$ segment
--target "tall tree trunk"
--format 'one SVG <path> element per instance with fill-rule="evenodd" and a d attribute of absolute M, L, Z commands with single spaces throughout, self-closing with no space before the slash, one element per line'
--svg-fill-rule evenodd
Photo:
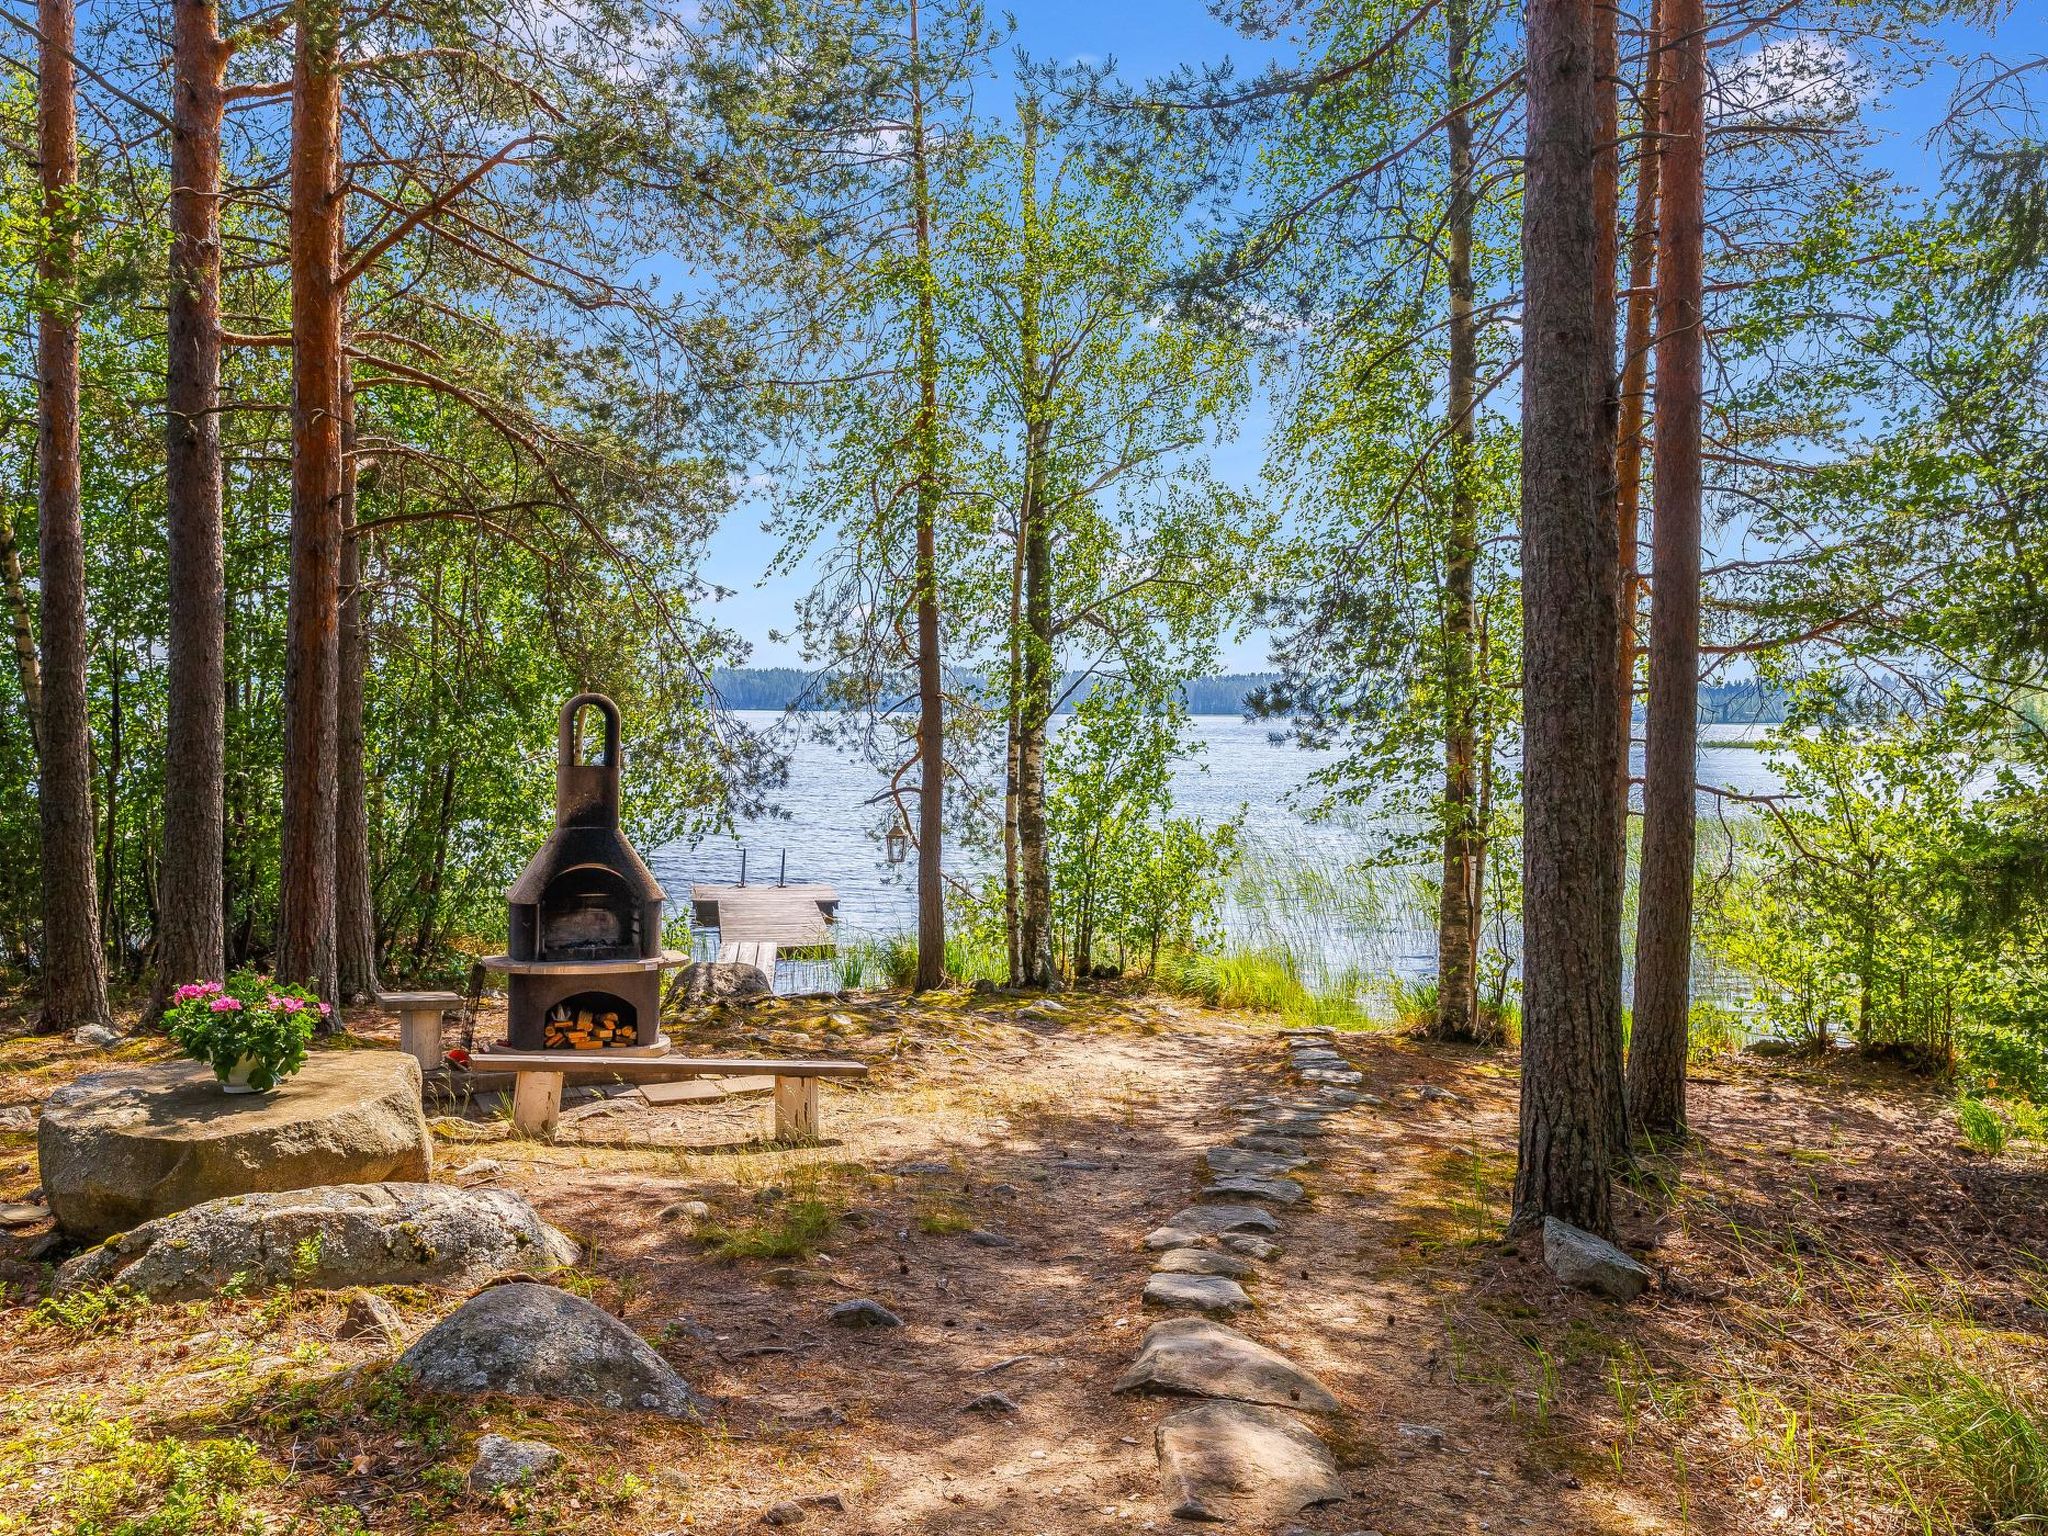
<path fill-rule="evenodd" d="M 1665 168 L 1659 224 L 1652 599 L 1644 827 L 1633 1041 L 1628 1077 L 1631 1118 L 1642 1131 L 1655 1135 L 1679 1132 L 1684 1128 L 1695 838 L 1698 662 L 1699 658 L 1706 19 L 1703 0 L 1666 0 L 1669 40 L 1661 105 Z"/>
<path fill-rule="evenodd" d="M 918 287 L 915 318 L 916 369 L 919 397 L 916 431 L 915 560 L 917 659 L 920 711 L 917 735 L 920 770 L 918 854 L 918 938 L 914 990 L 923 991 L 941 985 L 945 975 L 945 922 L 943 876 L 945 762 L 937 530 L 940 502 L 938 454 L 938 349 L 932 256 L 931 217 L 918 4 L 913 0 L 909 12 L 911 53 L 910 150 L 913 229 Z"/>
<path fill-rule="evenodd" d="M 1596 0 L 1531 0 L 1526 12 L 1527 106 L 1524 254 L 1522 529 L 1525 725 L 1524 1027 L 1519 1152 L 1512 1225 L 1518 1231 L 1551 1216 L 1602 1234 L 1611 1228 L 1610 1168 L 1619 1085 L 1612 1039 L 1619 1010 L 1608 912 L 1615 776 L 1585 767 L 1608 762 L 1616 736 L 1613 667 L 1618 632 L 1615 527 L 1607 480 L 1612 468 L 1611 319 L 1599 301 L 1597 205 L 1599 20 Z"/>
<path fill-rule="evenodd" d="M 336 994 L 335 848 L 338 640 L 342 486 L 340 377 L 342 301 L 338 270 L 340 242 L 339 151 L 341 74 L 338 65 L 340 14 L 338 0 L 298 0 L 294 66 L 290 168 L 290 253 L 293 321 L 292 516 L 286 658 L 282 855 L 277 973 L 281 979 L 309 983 L 329 998 Z"/>
<path fill-rule="evenodd" d="M 1004 881 L 1004 916 L 1006 947 L 1006 973 L 1012 987 L 1023 985 L 1023 955 L 1021 933 L 1021 879 L 1019 819 L 1021 738 L 1022 634 L 1023 619 L 1022 596 L 1024 545 L 1021 507 L 1013 552 L 1008 616 L 1003 821 Z"/>
<path fill-rule="evenodd" d="M 74 50 L 75 16 L 71 0 L 39 0 L 38 111 L 40 174 L 46 227 L 38 258 L 38 285 L 44 297 L 37 319 L 39 565 L 42 707 L 39 791 L 44 929 L 42 1031 L 56 1032 L 110 1022 L 96 888 L 88 677 L 89 637 L 80 487 L 80 381 L 75 289 L 79 218 Z"/>
<path fill-rule="evenodd" d="M 102 765 L 105 778 L 103 832 L 100 871 L 100 927 L 103 943 L 111 952 L 110 972 L 122 971 L 124 950 L 118 887 L 118 834 L 124 747 L 124 705 L 122 695 L 122 661 L 118 655 L 108 655 L 109 709 L 106 752 Z"/>
<path fill-rule="evenodd" d="M 342 497 L 341 595 L 337 693 L 337 768 L 335 884 L 338 988 L 343 1001 L 369 1001 L 379 990 L 369 865 L 364 704 L 367 659 L 360 546 L 355 531 L 359 473 L 356 455 L 355 404 L 350 363 L 345 351 L 341 360 L 342 446 L 343 450 Z"/>
<path fill-rule="evenodd" d="M 39 762 L 41 754 L 42 687 L 33 620 L 27 595 L 19 547 L 11 513 L 0 517 L 0 588 L 4 588 L 11 642 L 17 677 L 21 686 L 31 746 Z"/>
<path fill-rule="evenodd" d="M 168 630 L 163 869 L 150 1014 L 160 1013 L 169 987 L 185 980 L 221 978 L 225 959 L 225 606 L 220 422 L 221 143 L 224 71 L 230 50 L 219 33 L 214 0 L 172 0 L 171 244 L 167 308 L 166 451 Z"/>
<path fill-rule="evenodd" d="M 1043 988 L 1056 987 L 1060 978 L 1054 955 L 1050 853 L 1046 801 L 1046 747 L 1055 687 L 1052 597 L 1053 567 L 1047 479 L 1049 444 L 1042 329 L 1042 247 L 1036 174 L 1040 121 L 1035 103 L 1022 103 L 1022 266 L 1019 305 L 1020 392 L 1025 426 L 1022 503 L 1024 636 L 1022 701 L 1020 707 L 1019 831 L 1023 895 L 1021 943 L 1025 984 Z"/>
<path fill-rule="evenodd" d="M 1473 211 L 1472 119 L 1463 105 L 1471 99 L 1470 0 L 1446 0 L 1447 73 L 1454 109 L 1447 121 L 1450 180 L 1447 271 L 1449 313 L 1448 442 L 1452 475 L 1442 598 L 1444 661 L 1444 793 L 1443 872 L 1438 919 L 1438 1009 L 1433 1034 L 1448 1040 L 1477 1040 L 1481 1035 L 1474 962 L 1480 918 L 1480 859 L 1484 833 L 1475 816 L 1476 749 L 1474 725 L 1481 682 L 1475 666 L 1476 607 L 1474 582 L 1478 551 L 1477 507 L 1472 485 L 1477 361 L 1471 266 Z"/>

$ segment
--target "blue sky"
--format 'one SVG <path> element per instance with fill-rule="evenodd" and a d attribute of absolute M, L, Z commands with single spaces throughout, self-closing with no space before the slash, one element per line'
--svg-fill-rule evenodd
<path fill-rule="evenodd" d="M 1097 0 L 1038 0 L 1009 9 L 1016 22 L 1015 43 L 1036 59 L 1114 61 L 1127 80 L 1156 75 L 1184 63 L 1233 59 L 1242 71 L 1254 71 L 1273 56 L 1289 56 L 1288 45 L 1249 41 L 1217 20 L 1199 0 L 1124 0 L 1112 6 Z M 1867 121 L 1884 136 L 1870 158 L 1908 187 L 1931 188 L 1938 179 L 1938 156 L 1925 142 L 1929 129 L 1940 119 L 1956 77 L 1952 63 L 1988 54 L 2012 62 L 2048 52 L 2048 8 L 2020 0 L 2013 15 L 1991 32 L 1956 24 L 1934 34 L 1944 55 L 1919 82 L 1867 103 Z M 770 631 L 788 629 L 796 601 L 810 583 L 806 570 L 766 581 L 762 575 L 776 550 L 775 540 L 760 529 L 761 510 L 742 504 L 714 538 L 706 567 L 706 577 L 736 593 L 715 609 L 715 620 L 736 630 L 753 645 L 753 665 L 796 665 L 802 660 L 794 645 L 770 640 Z M 1267 416 L 1255 406 L 1236 434 L 1212 459 L 1217 472 L 1239 485 L 1254 485 L 1263 455 Z M 1228 670 L 1259 670 L 1266 663 L 1266 639 L 1253 633 L 1224 658 Z"/>

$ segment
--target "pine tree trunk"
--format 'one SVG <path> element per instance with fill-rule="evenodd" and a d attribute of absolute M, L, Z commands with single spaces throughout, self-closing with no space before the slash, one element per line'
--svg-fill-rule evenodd
<path fill-rule="evenodd" d="M 1552 1215 L 1595 1233 L 1611 1229 L 1610 1169 L 1619 1086 L 1613 1039 L 1618 1006 L 1608 905 L 1614 808 L 1613 774 L 1586 770 L 1609 760 L 1616 737 L 1613 662 L 1618 640 L 1614 519 L 1607 481 L 1612 469 L 1611 323 L 1588 276 L 1598 261 L 1599 24 L 1595 0 L 1532 0 L 1527 9 L 1527 140 L 1523 227 L 1524 311 L 1522 514 L 1525 724 L 1524 1030 L 1520 1131 L 1513 1225 L 1519 1231 Z"/>
<path fill-rule="evenodd" d="M 336 993 L 335 842 L 339 590 L 341 543 L 341 435 L 340 374 L 342 305 L 337 258 L 340 249 L 338 7 L 336 0 L 300 0 L 296 28 L 290 166 L 290 250 L 293 330 L 292 513 L 286 659 L 282 847 L 277 973 L 281 979 L 312 984 L 327 998 Z"/>
<path fill-rule="evenodd" d="M 12 515 L 0 517 L 0 586 L 4 588 L 11 642 L 18 681 L 21 686 L 31 747 L 40 762 L 41 751 L 42 690 L 34 627 Z M 40 471 L 31 469 L 32 478 Z"/>
<path fill-rule="evenodd" d="M 1013 551 L 1008 615 L 1003 820 L 1004 880 L 1004 908 L 1007 978 L 1011 986 L 1023 986 L 1024 965 L 1021 932 L 1021 858 L 1019 824 L 1021 739 L 1020 693 L 1022 678 L 1022 592 L 1024 549 L 1021 510 Z"/>
<path fill-rule="evenodd" d="M 931 238 L 931 196 L 928 176 L 918 6 L 913 0 L 910 9 L 910 46 L 913 60 L 910 99 L 913 234 L 919 287 L 916 303 L 916 368 L 919 397 L 915 451 L 917 459 L 915 581 L 918 683 L 920 711 L 917 734 L 920 775 L 919 798 L 917 960 L 913 986 L 919 992 L 942 985 L 945 974 L 945 924 L 943 876 L 945 761 L 937 535 L 940 495 L 938 476 L 938 348 Z"/>
<path fill-rule="evenodd" d="M 337 771 L 335 883 L 338 988 L 341 998 L 350 1004 L 370 1000 L 379 991 L 369 863 L 364 712 L 367 657 L 360 547 L 355 531 L 359 471 L 356 456 L 355 402 L 349 358 L 344 352 L 341 363 L 342 446 L 343 450 L 341 580 L 337 697 Z"/>
<path fill-rule="evenodd" d="M 1702 0 L 1665 0 L 1668 31 L 1661 110 L 1665 162 L 1659 223 L 1652 596 L 1644 825 L 1633 1043 L 1627 1078 L 1631 1116 L 1638 1129 L 1655 1136 L 1681 1132 L 1684 1127 L 1695 843 L 1698 662 L 1699 658 L 1706 19 Z"/>
<path fill-rule="evenodd" d="M 39 0 L 38 127 L 41 189 L 48 227 L 38 259 L 38 284 L 45 297 L 37 318 L 39 564 L 42 707 L 39 783 L 44 927 L 42 951 L 43 1008 L 38 1027 L 48 1033 L 110 1023 L 96 889 L 88 676 L 89 636 L 80 491 L 79 348 L 75 309 L 78 162 L 74 65 L 75 16 L 71 0 Z"/>
<path fill-rule="evenodd" d="M 166 451 L 168 623 L 163 862 L 151 1014 L 160 1014 L 168 988 L 185 980 L 221 978 L 225 960 L 225 609 L 220 420 L 221 133 L 224 113 L 223 80 L 228 53 L 212 0 L 172 0 L 171 253 L 167 312 Z"/>
<path fill-rule="evenodd" d="M 1473 210 L 1472 125 L 1468 111 L 1452 112 L 1447 123 L 1450 170 L 1447 275 L 1449 313 L 1448 442 L 1453 476 L 1444 553 L 1444 738 L 1443 869 L 1438 928 L 1438 1010 L 1432 1034 L 1447 1040 L 1477 1040 L 1481 1035 L 1474 964 L 1481 895 L 1477 882 L 1484 829 L 1476 821 L 1475 721 L 1480 683 L 1475 664 L 1476 608 L 1474 582 L 1478 551 L 1477 509 L 1472 484 L 1477 361 L 1471 269 Z M 1446 0 L 1447 73 L 1453 102 L 1461 106 L 1471 97 L 1469 0 Z"/>

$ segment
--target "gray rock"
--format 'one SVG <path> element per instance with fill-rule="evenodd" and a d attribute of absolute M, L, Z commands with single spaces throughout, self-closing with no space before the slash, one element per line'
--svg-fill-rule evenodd
<path fill-rule="evenodd" d="M 391 1302 L 371 1291 L 359 1289 L 348 1296 L 345 1312 L 336 1333 L 343 1339 L 373 1339 L 387 1348 L 396 1348 L 404 1342 L 405 1330 L 402 1318 Z"/>
<path fill-rule="evenodd" d="M 1162 1251 L 1196 1247 L 1213 1240 L 1213 1235 L 1169 1225 L 1149 1231 L 1142 1240 L 1142 1247 L 1151 1251 Z"/>
<path fill-rule="evenodd" d="M 1158 1426 L 1156 1441 L 1163 1488 L 1175 1519 L 1238 1523 L 1248 1529 L 1266 1528 L 1310 1506 L 1342 1500 L 1349 1497 L 1333 1458 L 1319 1438 L 1296 1418 L 1275 1408 L 1221 1401 L 1189 1408 L 1171 1415 Z"/>
<path fill-rule="evenodd" d="M 1255 1265 L 1244 1257 L 1195 1248 L 1176 1248 L 1164 1252 L 1154 1266 L 1154 1273 L 1163 1274 L 1212 1275 L 1238 1279 L 1257 1273 Z"/>
<path fill-rule="evenodd" d="M 1260 1132 L 1252 1132 L 1236 1137 L 1231 1144 L 1234 1148 L 1294 1158 L 1306 1163 L 1305 1151 L 1299 1139 Z"/>
<path fill-rule="evenodd" d="M 1020 1412 L 1019 1405 L 1007 1395 L 997 1391 L 989 1391 L 979 1395 L 967 1403 L 961 1411 L 992 1415 L 1016 1414 Z"/>
<path fill-rule="evenodd" d="M 705 1405 L 659 1354 L 617 1319 L 588 1302 L 551 1286 L 522 1282 L 485 1289 L 431 1329 L 400 1357 L 422 1389 L 468 1395 L 490 1393 L 584 1402 L 616 1411 L 648 1411 L 688 1420 L 702 1419 Z"/>
<path fill-rule="evenodd" d="M 1286 1156 L 1225 1146 L 1208 1148 L 1204 1156 L 1208 1166 L 1214 1174 L 1242 1174 L 1277 1176 L 1288 1174 L 1306 1165 L 1310 1159 L 1302 1156 Z"/>
<path fill-rule="evenodd" d="M 524 1198 L 511 1191 L 413 1183 L 379 1183 L 226 1197 L 144 1223 L 65 1264 L 57 1279 L 60 1290 L 115 1283 L 155 1300 L 190 1300 L 212 1296 L 238 1274 L 254 1287 L 289 1284 L 315 1290 L 386 1284 L 468 1286 L 505 1271 L 539 1272 L 576 1261 L 580 1252 L 570 1239 L 543 1221 Z"/>
<path fill-rule="evenodd" d="M 828 1321 L 837 1326 L 848 1328 L 895 1328 L 903 1326 L 901 1317 L 872 1299 L 859 1298 L 840 1303 L 829 1310 Z"/>
<path fill-rule="evenodd" d="M 537 1441 L 512 1440 L 497 1434 L 487 1434 L 479 1441 L 477 1457 L 466 1478 L 471 1492 L 488 1496 L 508 1487 L 535 1482 L 562 1461 L 562 1453 L 552 1445 Z"/>
<path fill-rule="evenodd" d="M 1301 1184 L 1289 1178 L 1243 1173 L 1220 1176 L 1200 1192 L 1200 1199 L 1214 1201 L 1266 1200 L 1283 1205 L 1292 1205 L 1300 1202 L 1305 1192 Z"/>
<path fill-rule="evenodd" d="M 1249 1133 L 1266 1137 L 1295 1138 L 1313 1138 L 1328 1134 L 1324 1113 L 1299 1113 L 1276 1115 L 1261 1119 L 1253 1124 Z"/>
<path fill-rule="evenodd" d="M 1626 1302 L 1641 1294 L 1651 1282 L 1651 1271 L 1612 1243 L 1553 1218 L 1546 1218 L 1543 1235 L 1545 1265 L 1564 1283 Z"/>
<path fill-rule="evenodd" d="M 1353 1088 L 1365 1081 L 1363 1074 L 1355 1069 L 1322 1068 L 1305 1070 L 1300 1074 L 1305 1081 L 1343 1088 Z"/>
<path fill-rule="evenodd" d="M 1283 1028 L 1278 1032 L 1283 1039 L 1301 1039 L 1305 1038 L 1326 1039 L 1333 1038 L 1335 1033 L 1334 1026 L 1328 1025 Z"/>
<path fill-rule="evenodd" d="M 800 1505 L 792 1501 L 785 1501 L 772 1506 L 762 1517 L 762 1523 L 772 1526 L 791 1526 L 801 1523 L 804 1518 L 804 1510 Z"/>
<path fill-rule="evenodd" d="M 1005 1248 L 1015 1246 L 1015 1239 L 1003 1234 L 984 1229 L 977 1228 L 968 1230 L 965 1234 L 968 1241 L 978 1246 L 990 1248 Z"/>
<path fill-rule="evenodd" d="M 1396 1432 L 1404 1439 L 1438 1450 L 1445 1448 L 1447 1438 L 1444 1430 L 1440 1426 L 1411 1423 L 1398 1423 Z"/>
<path fill-rule="evenodd" d="M 165 1215 L 230 1195 L 395 1181 L 424 1182 L 431 1177 L 433 1151 L 421 1102 L 421 1071 L 412 1056 L 394 1051 L 356 1050 L 313 1052 L 303 1070 L 266 1094 L 226 1096 L 209 1066 L 188 1062 L 111 1069 L 82 1076 L 50 1093 L 38 1124 L 38 1151 L 47 1198 L 58 1223 L 73 1237 L 93 1242 Z"/>
<path fill-rule="evenodd" d="M 683 1002 L 694 1005 L 716 1002 L 745 1000 L 773 995 L 771 981 L 757 966 L 732 962 L 694 962 L 684 968 L 674 986 L 679 986 Z"/>
<path fill-rule="evenodd" d="M 1220 1237 L 1225 1233 L 1276 1233 L 1281 1227 L 1269 1211 L 1256 1206 L 1238 1206 L 1234 1204 L 1217 1204 L 1217 1206 L 1189 1206 L 1170 1221 L 1145 1235 L 1145 1247 L 1194 1247 L 1194 1243 L 1169 1240 L 1169 1233 L 1179 1233 L 1184 1237 Z"/>
<path fill-rule="evenodd" d="M 499 1159 L 485 1157 L 473 1160 L 454 1171 L 451 1177 L 460 1180 L 489 1178 L 501 1174 L 504 1170 L 504 1165 Z"/>
<path fill-rule="evenodd" d="M 1196 1311 L 1212 1315 L 1226 1315 L 1251 1307 L 1252 1301 L 1235 1279 L 1219 1275 L 1161 1272 L 1150 1276 L 1143 1289 L 1141 1300 L 1145 1307 Z"/>
<path fill-rule="evenodd" d="M 1224 1247 L 1234 1253 L 1245 1255 L 1258 1260 L 1269 1260 L 1279 1255 L 1281 1251 L 1280 1246 L 1264 1236 L 1251 1233 L 1236 1233 L 1223 1235 L 1220 1240 Z"/>
<path fill-rule="evenodd" d="M 1417 1089 L 1419 1099 L 1425 1102 L 1458 1103 L 1463 1102 L 1457 1094 L 1435 1085 L 1423 1085 Z"/>
<path fill-rule="evenodd" d="M 1169 1319 L 1153 1325 L 1144 1336 L 1138 1357 L 1114 1386 L 1115 1393 L 1139 1391 L 1220 1398 L 1294 1408 L 1315 1413 L 1337 1413 L 1339 1402 L 1322 1382 L 1283 1355 L 1222 1324 L 1205 1319 Z"/>
<path fill-rule="evenodd" d="M 31 1105 L 10 1105 L 0 1108 L 0 1132 L 25 1132 L 34 1129 L 35 1109 Z"/>
<path fill-rule="evenodd" d="M 1360 1102 L 1361 1095 L 1346 1089 L 1325 1087 L 1319 1091 L 1319 1098 L 1328 1103 L 1342 1107 L 1349 1107 Z"/>
<path fill-rule="evenodd" d="M 712 1215 L 711 1207 L 706 1202 L 699 1200 L 688 1200 L 670 1204 L 657 1212 L 657 1219 L 666 1222 L 684 1221 L 695 1222 L 708 1221 Z"/>
<path fill-rule="evenodd" d="M 122 1038 L 117 1032 L 106 1026 L 97 1024 L 86 1024 L 74 1030 L 70 1038 L 74 1043 L 91 1047 L 105 1049 L 118 1045 Z"/>

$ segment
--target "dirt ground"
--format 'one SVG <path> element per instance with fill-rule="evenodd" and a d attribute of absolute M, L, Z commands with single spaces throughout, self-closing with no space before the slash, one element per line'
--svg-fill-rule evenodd
<path fill-rule="evenodd" d="M 553 1146 L 517 1140 L 487 1103 L 437 1120 L 437 1178 L 516 1190 L 587 1247 L 583 1265 L 556 1279 L 622 1316 L 719 1408 L 705 1428 L 550 1404 L 435 1400 L 408 1389 L 380 1341 L 340 1338 L 341 1299 L 295 1291 L 170 1306 L 51 1307 L 47 1226 L 0 1233 L 0 1532 L 604 1532 L 624 1536 L 749 1530 L 792 1501 L 805 1529 L 850 1533 L 1070 1533 L 1172 1529 L 1151 1444 L 1170 1401 L 1111 1395 L 1144 1330 L 1142 1236 L 1194 1196 L 1203 1148 L 1230 1139 L 1255 1094 L 1298 1095 L 1274 1021 L 1225 1016 L 1164 997 L 1097 992 L 1049 1009 L 1018 999 L 780 1001 L 670 1029 L 690 1050 L 810 1049 L 868 1059 L 867 1082 L 824 1087 L 824 1143 L 787 1149 L 747 1142 L 769 1111 L 760 1097 L 672 1109 L 601 1104 L 568 1121 Z M 2037 1404 L 2048 1320 L 2041 1168 L 1967 1153 L 1941 1100 L 1923 1085 L 1855 1064 L 1720 1061 L 1695 1076 L 1696 1146 L 1640 1170 L 1623 1196 L 1623 1237 L 1659 1274 L 1651 1295 L 1626 1307 L 1559 1289 L 1532 1243 L 1501 1243 L 1516 1127 L 1514 1059 L 1364 1034 L 1338 1037 L 1373 1099 L 1335 1117 L 1240 1326 L 1318 1373 L 1348 1409 L 1329 1426 L 1352 1498 L 1299 1516 L 1301 1532 L 1931 1532 L 1974 1528 L 1974 1482 L 1915 1448 L 1915 1384 L 1957 1363 Z M 478 1436 L 493 1431 L 559 1445 L 564 1466 L 535 1488 L 483 1501 L 461 1488 Z M 0 1106 L 30 1104 L 104 1055 L 18 1037 L 0 1046 Z M 24 1200 L 36 1182 L 32 1132 L 0 1132 L 0 1203 Z M 853 1296 L 881 1301 L 905 1326 L 857 1332 L 826 1325 L 828 1308 Z M 461 1298 L 388 1290 L 415 1335 Z M 997 1391 L 1016 1411 L 969 1409 Z"/>

